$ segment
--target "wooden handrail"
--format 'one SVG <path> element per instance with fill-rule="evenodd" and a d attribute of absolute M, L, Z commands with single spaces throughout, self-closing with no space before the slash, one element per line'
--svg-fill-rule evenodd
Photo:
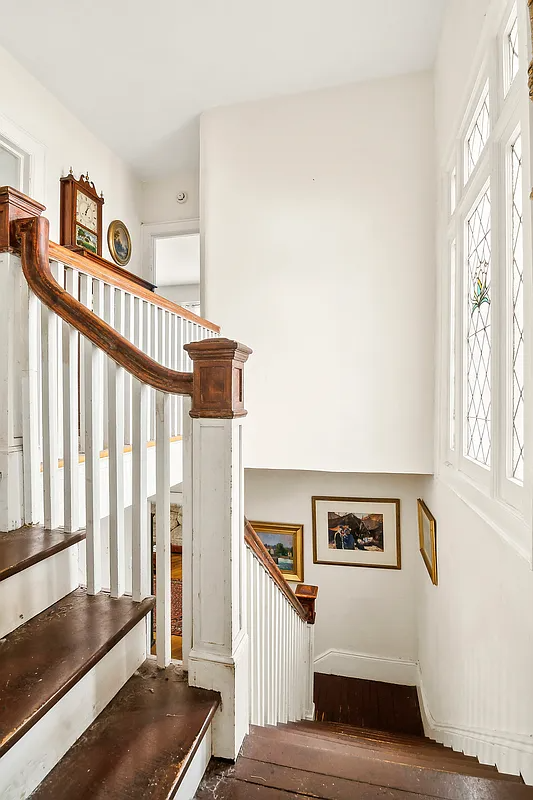
<path fill-rule="evenodd" d="M 29 286 L 41 301 L 62 319 L 71 325 L 128 372 L 142 382 L 162 392 L 180 395 L 191 395 L 193 388 L 193 374 L 173 371 L 153 360 L 61 287 L 54 278 L 49 264 L 49 221 L 41 216 L 13 221 L 16 235 L 20 238 L 22 268 Z M 87 271 L 86 262 L 82 260 L 83 270 Z M 141 287 L 136 287 L 135 293 L 139 294 Z M 152 293 L 147 292 L 151 301 L 153 297 Z M 78 258 L 74 253 L 69 255 Z"/>
<path fill-rule="evenodd" d="M 126 291 L 161 308 L 172 312 L 217 333 L 221 332 L 220 327 L 144 287 L 136 281 L 132 287 L 132 281 L 123 274 L 118 273 L 112 266 L 106 266 L 103 259 L 88 258 L 50 240 L 49 245 L 49 257 L 55 259 L 66 265 L 81 271 L 103 281 Z"/>
<path fill-rule="evenodd" d="M 263 543 L 248 520 L 245 517 L 245 542 L 254 553 L 257 558 L 269 573 L 272 579 L 285 596 L 296 612 L 305 623 L 309 616 L 289 586 L 286 580 L 277 565 L 270 556 Z"/>

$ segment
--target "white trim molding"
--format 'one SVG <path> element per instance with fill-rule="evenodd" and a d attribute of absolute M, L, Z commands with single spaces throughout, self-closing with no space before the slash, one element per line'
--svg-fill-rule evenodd
<path fill-rule="evenodd" d="M 169 238 L 181 235 L 196 234 L 200 233 L 200 222 L 198 218 L 158 223 L 143 223 L 141 226 L 142 248 L 142 260 L 141 271 L 144 278 L 153 283 L 157 283 L 154 279 L 156 239 L 160 239 Z"/>
<path fill-rule="evenodd" d="M 485 729 L 476 727 L 458 726 L 438 721 L 432 715 L 421 677 L 419 675 L 418 695 L 424 730 L 426 736 L 454 750 L 477 758 L 482 764 L 495 765 L 501 773 L 521 775 L 527 784 L 533 785 L 533 737 L 523 734 Z"/>
<path fill-rule="evenodd" d="M 316 657 L 314 661 L 315 672 L 403 685 L 414 686 L 418 684 L 419 675 L 418 664 L 413 661 L 377 656 L 334 649 L 329 649 Z"/>

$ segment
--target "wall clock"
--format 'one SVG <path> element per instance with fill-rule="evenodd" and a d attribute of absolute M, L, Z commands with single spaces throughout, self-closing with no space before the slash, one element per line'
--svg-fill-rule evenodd
<path fill-rule="evenodd" d="M 61 179 L 60 244 L 73 249 L 82 248 L 93 254 L 102 256 L 102 207 L 104 203 L 103 194 L 99 196 L 94 184 L 89 178 L 88 172 L 86 176 L 81 175 L 79 180 L 75 178 L 71 169 L 69 175 Z"/>

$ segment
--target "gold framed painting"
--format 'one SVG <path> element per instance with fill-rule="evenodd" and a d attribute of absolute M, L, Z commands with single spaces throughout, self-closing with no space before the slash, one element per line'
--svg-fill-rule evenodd
<path fill-rule="evenodd" d="M 433 584 L 438 586 L 437 559 L 436 534 L 436 520 L 422 499 L 418 499 L 418 517 L 419 539 L 420 551 L 425 564 Z"/>
<path fill-rule="evenodd" d="M 304 579 L 303 574 L 303 525 L 254 521 L 249 521 L 265 547 L 287 581 L 302 583 Z"/>
<path fill-rule="evenodd" d="M 132 251 L 132 244 L 129 232 L 125 224 L 120 220 L 113 220 L 109 226 L 107 235 L 109 250 L 114 261 L 120 266 L 124 266 L 128 264 L 130 260 Z"/>
<path fill-rule="evenodd" d="M 313 561 L 317 564 L 323 564 L 400 570 L 401 566 L 400 499 L 376 498 L 312 497 L 313 521 Z"/>

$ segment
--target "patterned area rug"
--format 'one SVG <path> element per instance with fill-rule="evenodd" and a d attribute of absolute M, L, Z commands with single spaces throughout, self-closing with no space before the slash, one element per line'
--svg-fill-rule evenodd
<path fill-rule="evenodd" d="M 171 579 L 171 635 L 182 636 L 182 580 Z M 154 633 L 155 635 L 156 616 L 156 612 L 154 607 L 153 618 Z M 153 591 L 155 594 L 156 588 L 156 579 L 154 575 L 153 584 Z"/>

